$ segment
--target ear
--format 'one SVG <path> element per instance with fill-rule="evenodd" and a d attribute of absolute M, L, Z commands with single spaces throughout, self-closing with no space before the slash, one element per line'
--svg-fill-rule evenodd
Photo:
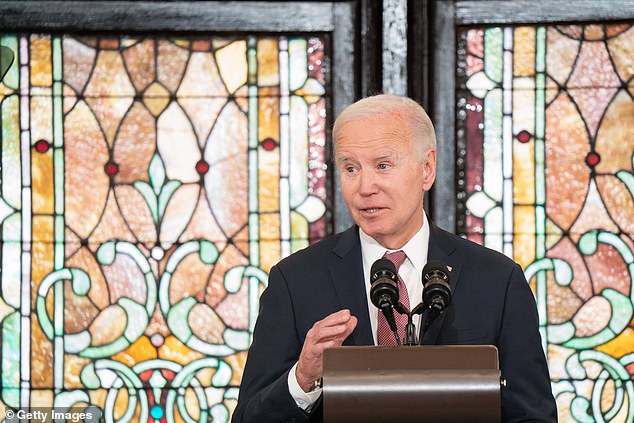
<path fill-rule="evenodd" d="M 429 191 L 434 183 L 436 175 L 436 148 L 431 148 L 433 149 L 428 149 L 425 153 L 424 161 L 421 165 L 422 167 L 423 187 L 425 191 Z"/>

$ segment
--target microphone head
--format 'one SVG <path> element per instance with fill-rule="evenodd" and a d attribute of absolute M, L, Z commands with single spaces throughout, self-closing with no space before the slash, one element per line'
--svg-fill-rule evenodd
<path fill-rule="evenodd" d="M 428 307 L 434 308 L 441 312 L 451 303 L 452 297 L 452 292 L 450 284 L 449 272 L 446 265 L 438 261 L 430 261 L 424 266 L 422 279 L 423 285 L 423 303 Z"/>
<path fill-rule="evenodd" d="M 390 308 L 397 304 L 399 299 L 398 284 L 398 278 L 395 265 L 389 260 L 385 258 L 381 258 L 374 262 L 371 268 L 370 281 L 371 286 L 370 291 L 370 299 L 375 306 L 381 309 L 388 307 Z"/>
<path fill-rule="evenodd" d="M 371 285 L 379 276 L 386 276 L 394 280 L 398 281 L 396 268 L 393 262 L 386 258 L 380 258 L 373 263 L 371 267 L 371 274 L 370 279 Z"/>
<path fill-rule="evenodd" d="M 449 272 L 447 266 L 441 262 L 436 260 L 429 261 L 424 267 L 422 272 L 423 276 L 423 284 L 425 285 L 426 283 L 431 277 L 436 276 L 440 277 L 448 282 L 449 282 Z"/>

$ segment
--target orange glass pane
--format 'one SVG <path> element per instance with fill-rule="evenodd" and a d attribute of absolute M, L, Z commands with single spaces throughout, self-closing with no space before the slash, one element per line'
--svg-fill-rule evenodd
<path fill-rule="evenodd" d="M 589 145 L 584 124 L 576 109 L 568 96 L 564 95 L 559 96 L 546 110 L 546 182 L 546 213 L 557 225 L 566 230 L 570 227 L 580 210 L 584 200 L 589 180 L 590 170 L 585 163 L 585 158 L 589 151 Z"/>
<path fill-rule="evenodd" d="M 65 210 L 66 224 L 70 227 L 82 238 L 86 238 L 98 222 L 105 204 L 109 187 L 109 179 L 104 170 L 104 166 L 108 159 L 108 149 L 99 126 L 90 110 L 85 103 L 80 101 L 74 109 L 66 116 L 64 130 L 65 128 Z"/>
<path fill-rule="evenodd" d="M 137 91 L 142 92 L 156 77 L 155 71 L 156 67 L 155 56 L 155 42 L 151 39 L 146 39 L 124 50 L 122 55 L 130 76 L 131 80 Z"/>
<path fill-rule="evenodd" d="M 204 184 L 211 209 L 220 227 L 227 236 L 231 237 L 246 226 L 248 214 L 247 167 L 247 118 L 234 103 L 228 103 L 219 116 L 206 146 L 203 157 L 210 166 L 209 170 L 204 177 Z M 215 148 L 215 146 L 223 145 L 223 149 Z"/>
<path fill-rule="evenodd" d="M 121 124 L 113 146 L 113 161 L 118 164 L 118 172 L 115 176 L 114 181 L 118 183 L 132 183 L 136 181 L 149 181 L 148 172 L 148 168 L 154 152 L 156 148 L 156 125 L 153 117 L 141 103 L 135 101 Z"/>
<path fill-rule="evenodd" d="M 158 355 L 157 351 L 151 343 L 147 336 L 142 336 L 135 341 L 132 345 L 123 351 L 117 354 L 112 356 L 112 359 L 119 361 L 131 367 L 138 363 L 149 360 L 156 359 Z"/>
<path fill-rule="evenodd" d="M 189 55 L 188 50 L 180 47 L 169 41 L 161 40 L 158 43 L 158 60 L 157 79 L 169 90 L 173 93 L 177 90 L 185 69 Z"/>
<path fill-rule="evenodd" d="M 572 70 L 579 48 L 579 42 L 554 28 L 551 27 L 547 29 L 546 52 L 548 59 L 546 62 L 546 71 L 548 75 L 561 85 L 565 84 Z"/>
<path fill-rule="evenodd" d="M 628 81 L 634 74 L 634 26 L 630 26 L 628 30 L 607 41 L 607 45 L 614 65 L 620 77 L 624 81 Z"/>
<path fill-rule="evenodd" d="M 65 36 L 63 39 L 63 69 L 64 81 L 74 89 L 77 94 L 82 93 L 92 70 L 94 61 L 96 57 L 96 51 L 90 46 L 83 43 L 78 40 L 71 37 Z"/>

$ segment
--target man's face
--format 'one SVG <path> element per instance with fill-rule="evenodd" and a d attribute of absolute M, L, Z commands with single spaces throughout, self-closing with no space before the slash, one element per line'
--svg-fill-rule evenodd
<path fill-rule="evenodd" d="M 336 141 L 336 160 L 340 176 L 340 181 L 343 197 L 355 223 L 367 234 L 387 248 L 394 249 L 400 248 L 422 227 L 423 217 L 423 194 L 430 189 L 435 178 L 435 149 L 429 149 L 421 155 L 419 149 L 400 126 L 388 117 L 380 117 L 348 122 L 339 131 Z"/>

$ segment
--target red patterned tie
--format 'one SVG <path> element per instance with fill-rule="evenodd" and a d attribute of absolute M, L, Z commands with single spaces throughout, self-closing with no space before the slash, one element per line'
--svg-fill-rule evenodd
<path fill-rule="evenodd" d="M 383 313 L 379 309 L 377 328 L 377 339 L 378 345 L 391 346 L 396 346 L 397 343 L 393 333 L 391 330 Z M 400 267 L 407 257 L 405 253 L 401 250 L 391 253 L 386 253 L 384 257 L 393 262 L 398 273 Z M 409 310 L 410 304 L 407 289 L 400 275 L 398 277 L 399 301 L 403 304 L 405 308 Z M 405 334 L 405 329 L 407 322 L 407 316 L 399 313 L 395 310 L 394 313 L 398 331 L 399 337 L 402 340 Z"/>

